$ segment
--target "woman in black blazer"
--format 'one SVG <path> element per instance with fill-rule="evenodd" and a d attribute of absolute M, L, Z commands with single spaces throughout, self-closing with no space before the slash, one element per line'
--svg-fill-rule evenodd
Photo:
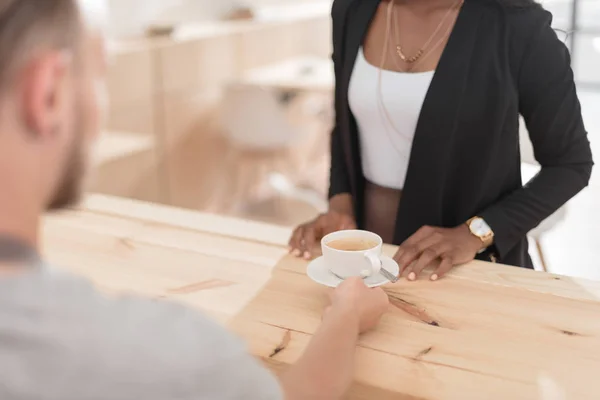
<path fill-rule="evenodd" d="M 395 258 L 410 280 L 415 280 L 426 266 L 433 265 L 432 280 L 436 280 L 455 265 L 478 258 L 532 269 L 526 235 L 588 184 L 593 164 L 591 152 L 575 88 L 568 50 L 551 28 L 551 15 L 531 0 L 335 0 L 333 6 L 333 58 L 336 78 L 335 101 L 336 118 L 331 140 L 330 207 L 328 212 L 296 229 L 290 241 L 290 250 L 299 256 L 310 258 L 313 249 L 323 235 L 335 230 L 359 227 L 377 232 L 387 241 L 401 246 Z M 527 186 L 522 185 L 519 140 L 519 114 L 524 118 L 541 171 Z M 386 143 L 403 146 L 394 157 Z M 417 104 L 416 113 L 404 112 Z M 373 182 L 369 177 L 392 185 Z"/>

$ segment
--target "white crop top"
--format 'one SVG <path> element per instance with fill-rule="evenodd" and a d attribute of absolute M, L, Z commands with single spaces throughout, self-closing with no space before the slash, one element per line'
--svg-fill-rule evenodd
<path fill-rule="evenodd" d="M 365 58 L 362 47 L 358 53 L 349 88 L 349 105 L 358 125 L 363 173 L 366 179 L 380 186 L 396 189 L 403 189 L 405 181 L 413 139 L 423 103 L 435 71 L 419 73 L 405 73 L 381 70 L 381 92 L 378 83 L 380 69 L 370 64 Z"/>

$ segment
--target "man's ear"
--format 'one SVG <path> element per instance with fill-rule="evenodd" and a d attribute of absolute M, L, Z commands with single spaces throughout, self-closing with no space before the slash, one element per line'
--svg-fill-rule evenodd
<path fill-rule="evenodd" d="M 15 83 L 22 88 L 21 90 L 22 106 L 24 121 L 29 132 L 40 138 L 44 138 L 51 134 L 60 123 L 65 107 L 68 107 L 66 96 L 67 80 L 72 64 L 72 54 L 66 50 L 61 52 L 47 52 L 32 59 L 19 78 L 20 82 Z"/>

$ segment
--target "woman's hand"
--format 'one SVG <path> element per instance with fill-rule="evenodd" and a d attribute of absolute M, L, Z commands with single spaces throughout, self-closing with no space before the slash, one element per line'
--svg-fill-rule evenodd
<path fill-rule="evenodd" d="M 438 266 L 430 276 L 431 281 L 436 281 L 457 265 L 463 264 L 473 260 L 477 254 L 483 247 L 482 241 L 470 233 L 468 225 L 464 224 L 455 228 L 447 228 L 423 227 L 402 244 L 394 257 L 401 269 L 401 275 L 407 276 L 408 280 L 412 281 L 416 280 L 425 267 L 433 264 Z"/>
<path fill-rule="evenodd" d="M 356 229 L 356 225 L 354 217 L 349 214 L 330 210 L 328 213 L 322 214 L 315 219 L 296 228 L 289 242 L 289 251 L 298 257 L 303 257 L 306 259 L 311 259 L 313 255 L 313 251 L 316 244 L 325 236 L 330 233 L 341 230 Z"/>

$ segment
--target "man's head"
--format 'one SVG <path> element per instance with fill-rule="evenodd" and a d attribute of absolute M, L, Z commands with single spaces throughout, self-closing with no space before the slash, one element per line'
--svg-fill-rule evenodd
<path fill-rule="evenodd" d="M 78 198 L 91 144 L 99 131 L 104 92 L 105 56 L 101 35 L 89 26 L 89 17 L 101 0 L 0 0 L 0 212 L 35 213 L 66 206 Z"/>

